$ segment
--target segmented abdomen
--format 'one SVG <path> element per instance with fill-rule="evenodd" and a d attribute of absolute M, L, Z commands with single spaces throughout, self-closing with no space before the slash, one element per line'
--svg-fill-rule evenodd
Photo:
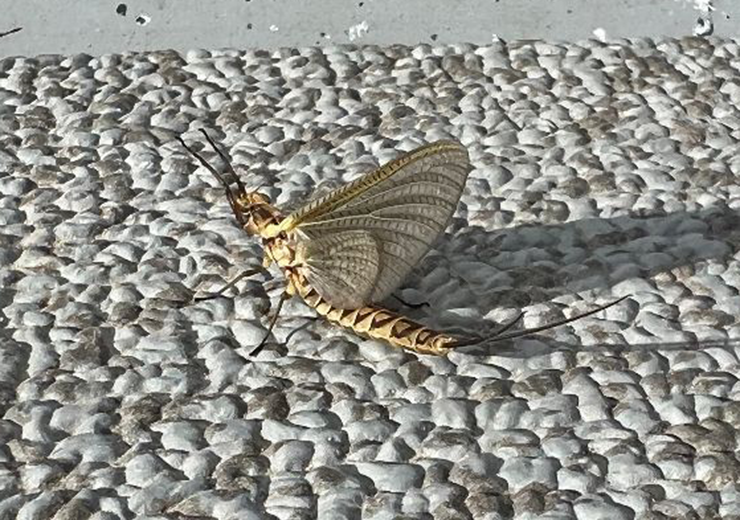
<path fill-rule="evenodd" d="M 421 354 L 434 355 L 444 355 L 460 341 L 456 338 L 434 331 L 407 318 L 380 307 L 372 306 L 365 306 L 355 309 L 342 309 L 330 306 L 304 278 L 296 273 L 286 272 L 302 298 L 321 315 L 329 320 L 349 329 L 362 336 L 385 341 L 394 346 L 414 351 Z"/>

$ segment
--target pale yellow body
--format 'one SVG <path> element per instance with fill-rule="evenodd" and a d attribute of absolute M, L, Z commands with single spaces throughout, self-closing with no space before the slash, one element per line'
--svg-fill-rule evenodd
<path fill-rule="evenodd" d="M 285 238 L 278 237 L 267 230 L 279 230 L 279 225 L 271 224 L 265 227 L 267 237 L 263 242 L 265 249 L 264 264 L 266 268 L 274 262 L 285 271 L 287 281 L 286 292 L 291 296 L 298 295 L 310 306 L 327 319 L 362 336 L 385 341 L 393 346 L 411 350 L 418 353 L 432 355 L 444 355 L 460 341 L 455 338 L 429 329 L 409 319 L 381 307 L 369 305 L 354 309 L 343 309 L 334 307 L 324 300 L 310 284 L 304 275 L 305 261 L 300 254 L 301 249 L 289 239 L 292 233 L 287 233 Z M 270 207 L 270 212 L 273 218 L 280 219 L 279 213 L 274 207 Z"/>

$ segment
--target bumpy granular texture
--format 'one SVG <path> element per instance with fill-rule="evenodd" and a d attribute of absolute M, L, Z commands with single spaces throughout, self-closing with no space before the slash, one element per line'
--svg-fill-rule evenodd
<path fill-rule="evenodd" d="M 181 518 L 410 518 L 734 518 L 740 516 L 738 317 L 740 313 L 740 181 L 740 47 L 734 41 L 695 39 L 571 44 L 519 42 L 489 46 L 348 47 L 91 56 L 12 58 L 0 61 L 0 518 L 49 519 Z M 386 304 L 439 330 L 486 334 L 525 310 L 522 326 L 539 326 L 629 294 L 627 301 L 594 317 L 524 340 L 460 350 L 445 358 L 421 357 L 356 337 L 317 319 L 300 300 L 287 304 L 267 347 L 257 358 L 249 354 L 266 332 L 267 315 L 282 291 L 280 272 L 264 270 L 239 284 L 229 297 L 188 305 L 193 292 L 214 291 L 243 270 L 261 265 L 261 245 L 238 228 L 216 181 L 188 155 L 176 139 L 179 135 L 223 168 L 216 155 L 204 147 L 201 127 L 222 145 L 245 183 L 271 196 L 279 207 L 297 207 L 317 191 L 339 185 L 414 147 L 442 138 L 456 137 L 468 148 L 474 168 L 452 225 L 397 293 L 405 302 L 429 304 L 415 309 L 393 300 Z"/>

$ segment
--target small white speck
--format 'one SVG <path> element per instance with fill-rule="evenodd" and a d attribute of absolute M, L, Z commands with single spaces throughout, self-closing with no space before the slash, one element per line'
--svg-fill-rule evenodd
<path fill-rule="evenodd" d="M 273 24 L 274 25 L 270 25 L 269 29 L 271 32 L 275 32 L 279 31 L 279 27 L 278 26 Z"/>
<path fill-rule="evenodd" d="M 696 9 L 702 13 L 708 13 L 714 10 L 714 6 L 712 4 L 712 0 L 694 0 L 694 5 Z"/>
<path fill-rule="evenodd" d="M 353 41 L 362 37 L 369 31 L 369 27 L 368 22 L 364 20 L 360 23 L 350 27 L 347 32 L 349 41 Z"/>
<path fill-rule="evenodd" d="M 695 10 L 699 12 L 703 15 L 709 15 L 713 12 L 718 11 L 714 4 L 714 0 L 673 0 L 679 3 L 684 4 L 688 4 Z M 724 11 L 720 11 L 721 13 L 726 14 Z"/>
<path fill-rule="evenodd" d="M 714 29 L 712 19 L 701 17 L 703 18 L 698 19 L 694 27 L 693 31 L 693 35 L 702 37 L 705 36 L 710 36 L 713 32 Z"/>
<path fill-rule="evenodd" d="M 604 42 L 607 40 L 607 35 L 606 30 L 600 27 L 599 27 L 595 29 L 594 29 L 592 33 L 599 41 Z"/>
<path fill-rule="evenodd" d="M 697 10 L 703 13 L 707 13 L 716 9 L 713 4 L 713 0 L 673 0 L 677 3 L 682 4 L 686 4 L 690 5 L 693 9 Z"/>

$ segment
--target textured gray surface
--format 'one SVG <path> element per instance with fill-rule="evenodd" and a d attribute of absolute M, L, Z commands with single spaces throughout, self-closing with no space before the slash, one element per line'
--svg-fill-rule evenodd
<path fill-rule="evenodd" d="M 740 277 L 738 200 L 739 46 L 731 41 L 687 39 L 558 45 L 538 42 L 482 47 L 381 47 L 138 54 L 4 59 L 0 66 L 0 518 L 200 518 L 740 518 L 738 434 L 740 419 L 737 347 Z M 420 357 L 355 337 L 315 319 L 299 300 L 288 304 L 269 348 L 255 359 L 247 355 L 264 333 L 264 313 L 280 292 L 279 274 L 266 272 L 240 285 L 241 295 L 182 308 L 192 289 L 211 290 L 242 269 L 260 264 L 260 246 L 237 228 L 221 191 L 173 139 L 200 140 L 200 126 L 217 136 L 250 186 L 262 186 L 280 206 L 301 203 L 313 188 L 335 185 L 421 143 L 453 135 L 468 147 L 475 168 L 450 231 L 410 278 L 401 295 L 430 306 L 405 312 L 437 328 L 486 331 L 525 309 L 525 326 L 536 326 L 628 293 L 631 297 L 617 308 L 538 337 L 438 358 Z"/>

